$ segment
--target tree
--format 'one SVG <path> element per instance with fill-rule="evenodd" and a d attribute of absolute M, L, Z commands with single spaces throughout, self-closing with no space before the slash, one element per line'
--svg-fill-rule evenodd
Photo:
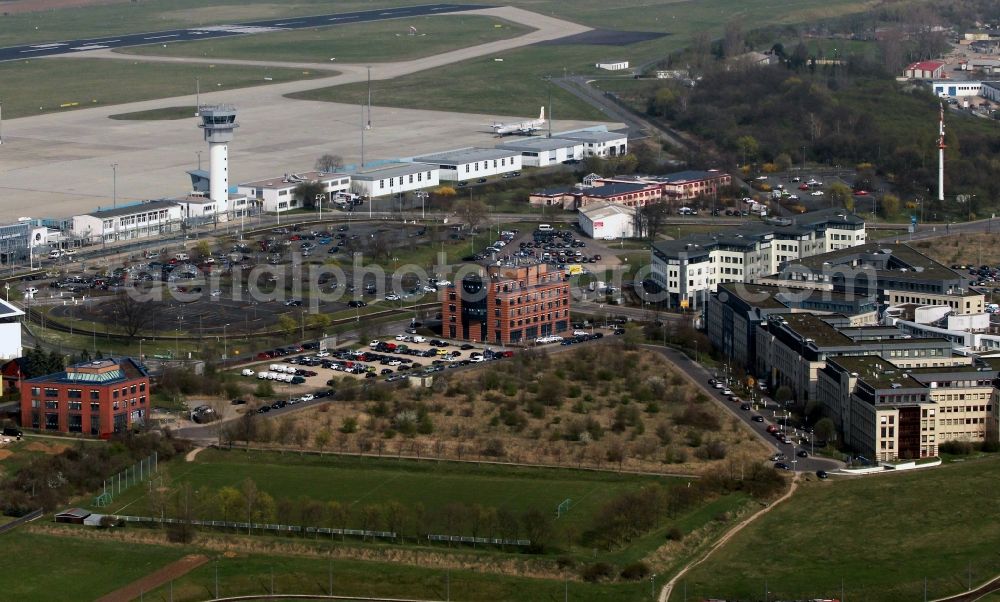
<path fill-rule="evenodd" d="M 253 523 L 254 517 L 260 500 L 261 494 L 252 478 L 247 477 L 242 483 L 241 488 L 242 498 L 248 524 Z"/>
<path fill-rule="evenodd" d="M 244 502 L 243 496 L 239 490 L 231 486 L 224 486 L 218 490 L 215 497 L 219 513 L 223 521 L 229 521 L 234 519 L 238 516 Z"/>
<path fill-rule="evenodd" d="M 339 155 L 326 153 L 320 156 L 315 163 L 315 169 L 319 171 L 328 173 L 335 172 L 343 167 L 343 158 Z"/>
<path fill-rule="evenodd" d="M 836 439 L 836 427 L 832 419 L 825 417 L 816 422 L 814 426 L 814 433 L 817 439 L 824 441 L 831 441 Z"/>
<path fill-rule="evenodd" d="M 150 303 L 142 303 L 124 291 L 117 293 L 111 303 L 111 312 L 117 323 L 125 332 L 128 337 L 134 337 L 151 322 L 156 313 Z"/>
<path fill-rule="evenodd" d="M 793 163 L 791 158 L 788 153 L 779 153 L 775 158 L 774 162 L 778 168 L 779 171 L 786 171 L 790 169 Z"/>
<path fill-rule="evenodd" d="M 827 195 L 832 206 L 839 206 L 843 207 L 849 211 L 853 212 L 854 208 L 854 200 L 853 193 L 850 187 L 840 182 L 835 182 L 828 187 Z"/>
<path fill-rule="evenodd" d="M 726 23 L 724 27 L 723 48 L 722 47 L 725 58 L 730 58 L 742 54 L 746 45 L 741 22 L 736 20 L 731 20 Z"/>
<path fill-rule="evenodd" d="M 654 240 L 669 217 L 669 209 L 668 204 L 664 201 L 648 203 L 636 211 L 636 221 L 638 222 L 637 233 L 639 235 L 645 234 L 650 240 Z"/>
<path fill-rule="evenodd" d="M 471 229 L 475 230 L 485 219 L 488 213 L 488 208 L 481 200 L 463 199 L 455 204 L 455 210 L 457 214 Z"/>
<path fill-rule="evenodd" d="M 291 316 L 287 314 L 282 314 L 277 321 L 277 325 L 280 330 L 284 332 L 294 332 L 299 326 L 298 322 Z"/>
<path fill-rule="evenodd" d="M 314 434 L 314 443 L 321 453 L 326 447 L 330 442 L 332 434 L 328 428 L 323 428 Z"/>
<path fill-rule="evenodd" d="M 300 202 L 303 207 L 307 209 L 313 209 L 316 207 L 317 197 L 324 198 L 326 194 L 325 186 L 319 182 L 313 181 L 306 181 L 298 184 L 292 191 L 292 197 Z"/>
<path fill-rule="evenodd" d="M 774 398 L 779 404 L 783 404 L 788 401 L 792 399 L 792 391 L 788 386 L 782 385 L 775 390 Z"/>
<path fill-rule="evenodd" d="M 890 218 L 896 215 L 900 209 L 900 201 L 899 197 L 893 194 L 884 194 L 880 203 L 880 211 L 883 217 Z"/>
<path fill-rule="evenodd" d="M 737 147 L 743 159 L 743 164 L 747 163 L 748 159 L 753 160 L 757 155 L 759 151 L 759 143 L 753 136 L 747 135 L 739 137 L 736 141 Z"/>

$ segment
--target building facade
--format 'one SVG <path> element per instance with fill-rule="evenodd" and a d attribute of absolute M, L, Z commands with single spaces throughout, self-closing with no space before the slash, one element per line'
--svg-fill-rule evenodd
<path fill-rule="evenodd" d="M 419 190 L 439 185 L 440 177 L 439 167 L 421 163 L 391 163 L 388 164 L 360 169 L 351 176 L 351 192 L 367 198 L 373 198 Z"/>
<path fill-rule="evenodd" d="M 563 163 L 569 161 L 577 161 L 583 157 L 583 142 L 558 138 L 534 137 L 500 143 L 495 146 L 499 149 L 520 152 L 523 166 L 538 167 L 546 167 Z"/>
<path fill-rule="evenodd" d="M 616 203 L 595 203 L 585 208 L 580 210 L 578 216 L 578 224 L 581 230 L 588 236 L 595 239 L 611 240 L 634 237 L 636 233 L 636 209 Z"/>
<path fill-rule="evenodd" d="M 536 338 L 570 331 L 570 302 L 569 285 L 560 271 L 550 271 L 545 263 L 508 268 L 492 267 L 467 275 L 456 283 L 442 289 L 442 334 L 448 338 L 483 342 L 488 344 L 511 345 L 532 344 Z"/>
<path fill-rule="evenodd" d="M 273 213 L 278 213 L 302 207 L 302 199 L 297 199 L 294 191 L 296 187 L 305 182 L 320 184 L 327 196 L 326 200 L 328 203 L 334 194 L 351 191 L 351 178 L 348 174 L 312 171 L 296 174 L 285 174 L 285 176 L 244 183 L 237 186 L 237 192 L 254 201 L 264 212 Z"/>
<path fill-rule="evenodd" d="M 64 433 L 77 433 L 106 439 L 145 421 L 149 411 L 150 383 L 149 374 L 142 365 L 130 358 L 86 362 L 67 367 L 65 371 L 26 380 L 21 382 L 21 419 L 23 427 Z"/>
<path fill-rule="evenodd" d="M 88 214 L 72 216 L 72 234 L 82 240 L 91 243 L 103 243 L 153 237 L 180 231 L 183 220 L 181 208 L 176 202 L 168 200 L 153 200 L 105 210 L 99 210 Z"/>
<path fill-rule="evenodd" d="M 583 145 L 583 157 L 593 156 L 606 158 L 626 155 L 628 151 L 628 132 L 617 132 L 582 130 L 581 131 L 558 133 L 553 136 L 563 139 L 579 142 Z"/>

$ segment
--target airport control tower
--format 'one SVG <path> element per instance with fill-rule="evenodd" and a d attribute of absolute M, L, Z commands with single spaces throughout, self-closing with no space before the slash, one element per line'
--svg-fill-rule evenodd
<path fill-rule="evenodd" d="M 198 126 L 204 130 L 204 138 L 209 144 L 210 171 L 209 196 L 213 201 L 228 201 L 228 143 L 233 140 L 234 129 L 239 126 L 236 122 L 236 108 L 229 105 L 199 106 L 199 114 L 202 121 Z"/>

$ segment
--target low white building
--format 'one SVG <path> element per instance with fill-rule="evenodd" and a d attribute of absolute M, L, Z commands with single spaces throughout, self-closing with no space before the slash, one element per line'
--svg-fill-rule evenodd
<path fill-rule="evenodd" d="M 180 230 L 183 219 L 181 208 L 176 202 L 169 200 L 152 200 L 111 209 L 98 210 L 91 213 L 73 216 L 72 221 L 72 231 L 75 236 L 84 241 L 92 243 L 110 242 L 158 236 Z"/>
<path fill-rule="evenodd" d="M 0 359 L 5 360 L 23 357 L 21 334 L 21 320 L 24 315 L 23 311 L 8 302 L 0 301 Z"/>
<path fill-rule="evenodd" d="M 616 203 L 596 203 L 580 210 L 578 216 L 578 223 L 582 231 L 593 239 L 604 239 L 611 240 L 623 238 L 632 238 L 635 234 L 635 225 L 636 209 Z"/>
<path fill-rule="evenodd" d="M 438 166 L 440 171 L 439 176 L 442 181 L 462 181 L 500 175 L 520 170 L 523 166 L 520 152 L 498 148 L 492 149 L 472 147 L 416 157 L 412 161 Z"/>
<path fill-rule="evenodd" d="M 628 151 L 628 132 L 612 132 L 596 130 L 581 130 L 577 131 L 554 134 L 557 138 L 580 142 L 583 146 L 583 156 L 612 157 L 625 155 Z"/>
<path fill-rule="evenodd" d="M 595 68 L 612 71 L 623 70 L 628 69 L 630 64 L 628 60 L 603 60 L 595 64 Z"/>
<path fill-rule="evenodd" d="M 226 222 L 235 218 L 246 217 L 256 214 L 254 210 L 256 203 L 244 194 L 230 193 L 227 200 L 220 202 L 214 201 L 205 194 L 193 193 L 187 196 L 173 200 L 181 207 L 182 216 L 189 226 L 215 222 Z"/>
<path fill-rule="evenodd" d="M 982 81 L 976 81 L 942 80 L 944 81 L 932 81 L 932 88 L 933 92 L 936 96 L 943 97 L 954 98 L 980 95 L 982 88 Z"/>
<path fill-rule="evenodd" d="M 335 193 L 351 191 L 351 177 L 347 174 L 311 171 L 302 173 L 292 173 L 279 177 L 244 183 L 237 186 L 237 192 L 257 201 L 263 211 L 270 213 L 278 213 L 302 207 L 302 199 L 295 198 L 294 189 L 302 183 L 307 182 L 318 183 L 322 185 L 327 196 L 327 204 Z"/>
<path fill-rule="evenodd" d="M 495 148 L 519 152 L 521 156 L 522 166 L 543 167 L 559 164 L 568 161 L 581 159 L 583 155 L 583 142 L 558 138 L 535 137 L 509 141 L 497 144 Z"/>
<path fill-rule="evenodd" d="M 982 97 L 994 102 L 1000 102 L 1000 82 L 996 81 L 984 82 L 982 84 L 981 93 Z"/>
<path fill-rule="evenodd" d="M 363 168 L 351 175 L 351 191 L 364 197 L 370 198 L 412 191 L 439 185 L 439 170 L 437 166 L 414 162 L 409 163 L 391 163 L 374 167 Z"/>

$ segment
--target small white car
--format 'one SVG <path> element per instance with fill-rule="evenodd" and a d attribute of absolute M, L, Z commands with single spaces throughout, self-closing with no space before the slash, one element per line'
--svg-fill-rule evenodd
<path fill-rule="evenodd" d="M 330 356 L 330 352 L 323 350 L 318 352 L 314 355 L 318 358 L 325 358 Z"/>
<path fill-rule="evenodd" d="M 820 190 L 818 190 L 811 193 L 811 196 L 817 197 L 824 196 L 824 192 Z"/>
<path fill-rule="evenodd" d="M 211 291 L 210 296 L 214 298 L 217 297 L 221 296 L 221 290 L 217 289 L 215 289 Z"/>
<path fill-rule="evenodd" d="M 243 375 L 241 376 L 250 377 L 255 376 L 255 372 L 253 370 L 249 369 L 243 369 L 241 373 Z"/>
<path fill-rule="evenodd" d="M 311 401 L 315 399 L 314 395 L 310 394 L 305 394 L 299 399 L 304 402 Z"/>
<path fill-rule="evenodd" d="M 589 334 L 587 331 L 581 330 L 574 330 L 573 332 L 573 336 L 585 336 Z"/>
<path fill-rule="evenodd" d="M 374 348 L 381 344 L 381 341 L 377 340 L 373 340 L 369 342 L 369 347 Z"/>
<path fill-rule="evenodd" d="M 28 287 L 24 289 L 24 294 L 30 296 L 32 296 L 38 293 L 39 291 L 40 290 L 35 287 Z"/>
<path fill-rule="evenodd" d="M 384 300 L 389 301 L 399 301 L 400 299 L 399 295 L 393 294 L 389 294 L 384 297 Z"/>
<path fill-rule="evenodd" d="M 733 395 L 732 391 L 730 389 L 726 388 L 725 388 L 720 392 L 725 396 L 729 396 Z"/>
<path fill-rule="evenodd" d="M 424 343 L 428 340 L 424 337 L 419 335 L 416 335 L 412 337 L 412 342 L 417 343 Z"/>

